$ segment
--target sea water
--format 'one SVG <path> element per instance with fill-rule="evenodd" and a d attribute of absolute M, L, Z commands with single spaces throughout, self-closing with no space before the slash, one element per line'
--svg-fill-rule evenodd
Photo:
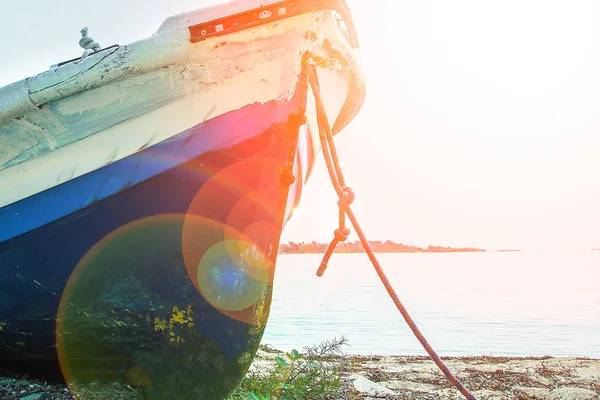
<path fill-rule="evenodd" d="M 377 254 L 383 267 L 401 300 L 429 342 L 440 355 L 455 356 L 470 355 L 517 356 L 569 356 L 600 357 L 600 252 L 566 252 L 411 253 Z M 291 254 L 278 257 L 271 314 L 262 342 L 282 350 L 298 349 L 344 335 L 351 345 L 344 350 L 350 354 L 406 355 L 422 355 L 426 354 L 393 304 L 365 254 L 334 254 L 323 277 L 318 279 L 315 274 L 322 257 L 316 254 Z"/>

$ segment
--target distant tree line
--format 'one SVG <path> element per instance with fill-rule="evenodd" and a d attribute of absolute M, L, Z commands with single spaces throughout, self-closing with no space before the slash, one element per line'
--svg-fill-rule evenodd
<path fill-rule="evenodd" d="M 456 248 L 436 246 L 429 246 L 426 248 L 405 245 L 401 243 L 396 243 L 389 240 L 384 242 L 380 241 L 368 241 L 374 252 L 383 253 L 409 253 L 432 252 L 485 252 L 486 250 L 471 248 Z M 313 241 L 309 243 L 301 242 L 289 242 L 286 244 L 281 244 L 279 248 L 279 253 L 284 254 L 313 253 L 324 253 L 329 245 L 328 243 L 319 243 Z M 351 242 L 346 242 L 338 243 L 335 252 L 340 253 L 360 253 L 365 251 L 359 241 Z"/>

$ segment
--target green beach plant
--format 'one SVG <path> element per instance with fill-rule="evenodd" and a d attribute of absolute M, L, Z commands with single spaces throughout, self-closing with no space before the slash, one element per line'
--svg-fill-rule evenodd
<path fill-rule="evenodd" d="M 343 384 L 343 373 L 348 365 L 348 360 L 342 351 L 342 347 L 348 344 L 347 338 L 343 337 L 324 342 L 311 347 L 304 347 L 304 352 L 300 353 L 296 350 L 274 357 L 273 364 L 261 371 L 253 369 L 247 374 L 236 391 L 230 396 L 228 400 L 281 400 L 304 399 L 339 399 L 342 392 Z"/>

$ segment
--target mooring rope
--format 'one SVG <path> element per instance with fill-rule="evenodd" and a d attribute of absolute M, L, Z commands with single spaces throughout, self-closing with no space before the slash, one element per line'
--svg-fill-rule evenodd
<path fill-rule="evenodd" d="M 389 295 L 414 334 L 431 358 L 454 386 L 469 400 L 476 400 L 475 396 L 471 393 L 449 369 L 437 354 L 420 331 L 395 292 L 367 240 L 365 235 L 358 222 L 356 217 L 350 207 L 355 197 L 354 192 L 346 185 L 340 165 L 329 122 L 322 102 L 316 68 L 314 64 L 308 62 L 308 76 L 315 100 L 319 133 L 322 149 L 329 174 L 335 190 L 339 198 L 338 204 L 339 210 L 339 228 L 335 230 L 334 238 L 327 249 L 322 262 L 316 274 L 321 277 L 327 268 L 327 264 L 339 242 L 345 241 L 350 233 L 345 224 L 346 214 L 358 235 L 361 243 Z"/>

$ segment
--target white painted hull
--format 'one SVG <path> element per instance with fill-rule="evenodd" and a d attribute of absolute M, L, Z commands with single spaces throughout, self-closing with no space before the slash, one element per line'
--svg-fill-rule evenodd
<path fill-rule="evenodd" d="M 323 54 L 322 40 L 338 37 L 341 44 L 347 46 L 336 31 L 338 25 L 326 11 L 299 16 L 257 28 L 228 35 L 226 40 L 217 37 L 193 45 L 185 33 L 167 24 L 153 37 L 111 51 L 106 55 L 101 53 L 47 72 L 24 81 L 32 93 L 28 96 L 40 105 L 11 120 L 6 112 L 0 122 L 0 140 L 8 144 L 0 152 L 0 186 L 5 189 L 0 194 L 0 208 L 82 175 L 165 140 L 202 122 L 250 104 L 272 101 L 286 102 L 293 96 L 300 75 L 304 55 L 308 52 Z M 324 71 L 323 84 L 330 86 L 334 95 L 326 96 L 328 111 L 335 120 L 348 95 L 349 69 Z M 230 145 L 239 138 L 224 137 L 214 143 L 219 147 Z M 315 40 L 306 39 L 307 32 L 316 32 Z M 82 72 L 80 63 L 95 64 Z"/>

